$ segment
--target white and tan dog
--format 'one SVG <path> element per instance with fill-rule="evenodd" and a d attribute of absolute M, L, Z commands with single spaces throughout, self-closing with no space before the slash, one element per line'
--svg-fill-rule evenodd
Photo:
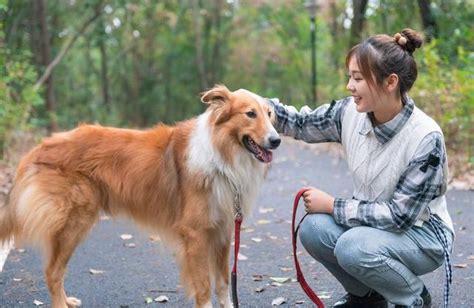
<path fill-rule="evenodd" d="M 244 218 L 257 196 L 272 157 L 271 149 L 278 147 L 280 139 L 272 124 L 272 111 L 260 96 L 243 89 L 231 92 L 224 86 L 217 86 L 203 94 L 201 100 L 208 105 L 207 111 L 196 118 L 170 126 L 160 125 L 145 131 L 105 127 L 93 125 L 82 125 L 72 131 L 56 134 L 46 139 L 23 158 L 19 165 L 7 205 L 0 209 L 0 239 L 6 240 L 14 236 L 16 244 L 36 243 L 43 247 L 46 260 L 45 273 L 53 307 L 78 306 L 80 301 L 72 297 L 67 297 L 64 288 L 64 277 L 67 264 L 75 249 L 98 220 L 100 210 L 112 215 L 122 215 L 163 235 L 177 245 L 182 282 L 198 307 L 211 306 L 211 285 L 214 284 L 220 306 L 229 307 L 229 253 L 233 229 L 234 207 L 233 201 L 236 193 L 241 195 Z"/>

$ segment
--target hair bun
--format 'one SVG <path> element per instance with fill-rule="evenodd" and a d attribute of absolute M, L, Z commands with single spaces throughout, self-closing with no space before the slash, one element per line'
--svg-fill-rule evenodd
<path fill-rule="evenodd" d="M 416 49 L 421 47 L 423 43 L 423 38 L 417 32 L 412 29 L 408 28 L 406 28 L 400 33 L 396 33 L 394 36 L 395 41 L 405 50 L 412 54 Z"/>

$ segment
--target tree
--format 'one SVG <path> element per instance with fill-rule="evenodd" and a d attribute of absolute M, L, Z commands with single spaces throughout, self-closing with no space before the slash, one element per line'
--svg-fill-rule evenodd
<path fill-rule="evenodd" d="M 363 29 L 365 17 L 365 13 L 367 5 L 368 0 L 353 0 L 353 17 L 351 25 L 350 46 L 351 47 L 356 44 L 360 42 L 361 38 L 361 34 Z"/>
<path fill-rule="evenodd" d="M 39 30 L 38 37 L 38 48 L 33 49 L 38 51 L 39 66 L 46 67 L 50 64 L 51 54 L 51 41 L 47 21 L 47 6 L 44 0 L 39 0 L 35 1 L 32 1 L 33 6 L 32 13 L 33 26 L 32 33 L 37 26 Z M 52 71 L 45 79 L 46 88 L 45 92 L 46 100 L 46 107 L 49 118 L 48 132 L 57 131 L 58 127 L 56 117 L 56 102 L 54 90 L 54 76 Z"/>
<path fill-rule="evenodd" d="M 433 14 L 431 10 L 431 1 L 429 0 L 418 0 L 418 4 L 422 21 L 423 26 L 425 34 L 426 34 L 426 40 L 429 44 L 429 41 L 433 38 L 439 37 L 438 36 L 438 26 Z"/>

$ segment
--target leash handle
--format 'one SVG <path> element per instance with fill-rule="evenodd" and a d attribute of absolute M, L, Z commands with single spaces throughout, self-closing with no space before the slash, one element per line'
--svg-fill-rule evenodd
<path fill-rule="evenodd" d="M 297 230 L 304 217 L 295 229 L 295 224 L 297 209 L 299 201 L 304 193 L 310 189 L 301 189 L 296 195 L 293 206 L 292 225 L 292 240 L 293 254 L 296 272 L 297 280 L 300 284 L 303 290 L 310 299 L 316 304 L 318 308 L 324 308 L 324 305 L 321 300 L 313 290 L 309 286 L 305 279 L 298 260 L 297 255 Z"/>
<path fill-rule="evenodd" d="M 240 232 L 242 221 L 242 216 L 241 214 L 237 214 L 235 219 L 234 240 L 234 263 L 233 268 L 231 274 L 231 282 L 232 296 L 233 306 L 234 308 L 238 308 L 239 307 L 237 291 L 237 264 L 238 256 L 240 245 Z"/>

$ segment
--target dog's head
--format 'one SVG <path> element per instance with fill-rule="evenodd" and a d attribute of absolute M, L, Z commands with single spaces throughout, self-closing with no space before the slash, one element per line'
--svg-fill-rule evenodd
<path fill-rule="evenodd" d="M 276 149 L 280 144 L 281 140 L 278 134 L 272 124 L 275 118 L 272 108 L 265 102 L 263 98 L 247 90 L 242 89 L 232 92 L 222 85 L 218 85 L 210 90 L 202 94 L 201 101 L 207 105 L 210 112 L 210 124 L 215 128 L 218 139 L 223 143 L 224 139 L 231 141 L 239 145 L 261 162 L 268 163 L 272 161 L 272 149 Z"/>

